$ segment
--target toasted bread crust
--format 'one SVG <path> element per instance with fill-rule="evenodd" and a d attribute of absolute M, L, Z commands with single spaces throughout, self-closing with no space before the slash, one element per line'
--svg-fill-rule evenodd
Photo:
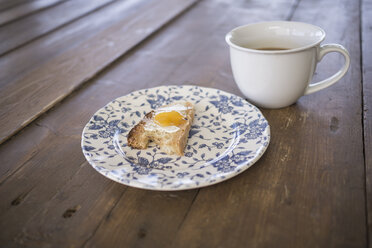
<path fill-rule="evenodd" d="M 175 132 L 171 133 L 159 129 L 157 130 L 146 130 L 145 127 L 147 121 L 151 121 L 154 117 L 154 111 L 147 113 L 143 119 L 136 125 L 131 129 L 129 133 L 127 138 L 129 146 L 136 149 L 147 149 L 149 141 L 154 141 L 160 148 L 164 152 L 170 155 L 174 154 L 179 156 L 183 155 L 183 151 L 187 143 L 188 136 L 194 116 L 194 109 L 192 104 L 188 102 L 184 102 L 184 106 L 188 108 L 186 111 L 186 122 L 178 127 L 180 129 Z"/>
<path fill-rule="evenodd" d="M 146 149 L 148 145 L 149 141 L 149 137 L 147 137 L 144 127 L 146 123 L 146 118 L 151 119 L 153 115 L 154 111 L 151 111 L 145 115 L 145 118 L 132 128 L 129 133 L 127 138 L 128 144 L 130 147 L 138 149 Z"/>

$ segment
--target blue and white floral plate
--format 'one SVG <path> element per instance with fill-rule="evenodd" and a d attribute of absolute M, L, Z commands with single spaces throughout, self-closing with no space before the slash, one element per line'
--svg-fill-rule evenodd
<path fill-rule="evenodd" d="M 129 186 L 154 190 L 183 190 L 212 185 L 230 178 L 244 171 L 256 162 L 262 155 L 268 146 L 270 139 L 270 129 L 267 121 L 259 110 L 254 106 L 238 96 L 216 89 L 193 86 L 162 86 L 155 88 L 140 90 L 114 100 L 95 113 L 83 130 L 82 139 L 82 147 L 84 155 L 94 169 L 110 179 Z M 131 128 L 142 119 L 146 113 L 163 105 L 180 100 L 191 101 L 195 106 L 195 118 L 190 133 L 184 156 L 171 156 L 161 152 L 154 145 L 145 150 L 132 149 L 127 144 L 127 135 Z"/>

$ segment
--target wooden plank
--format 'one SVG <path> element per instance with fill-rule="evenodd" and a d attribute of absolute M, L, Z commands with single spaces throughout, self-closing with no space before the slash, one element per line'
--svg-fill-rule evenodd
<path fill-rule="evenodd" d="M 228 66 L 227 48 L 223 38 L 225 33 L 234 26 L 243 24 L 250 21 L 258 21 L 271 14 L 271 18 L 285 18 L 290 10 L 291 3 L 287 3 L 286 8 L 274 12 L 275 6 L 266 2 L 259 3 L 253 11 L 249 4 L 245 5 L 240 2 L 236 5 L 242 4 L 241 8 L 232 7 L 228 8 L 223 4 L 214 8 L 214 4 L 202 2 L 185 16 L 185 23 L 174 23 L 169 30 L 164 30 L 165 34 L 161 34 L 143 47 L 139 47 L 139 51 L 105 75 L 103 77 L 110 81 L 115 80 L 110 85 L 118 90 L 113 89 L 102 98 L 109 96 L 115 97 L 123 94 L 120 85 L 114 83 L 125 80 L 128 85 L 135 85 L 139 88 L 152 87 L 159 84 L 170 84 L 195 83 L 207 86 L 211 86 L 221 69 L 220 64 Z M 176 247 L 168 243 L 175 232 L 173 222 L 167 222 L 171 228 L 167 228 L 160 224 L 153 228 L 153 223 L 159 223 L 158 211 L 152 211 L 152 215 L 148 214 L 149 209 L 139 210 L 140 214 L 145 211 L 146 220 L 144 224 L 141 218 L 138 222 L 132 222 L 127 212 L 141 207 L 140 202 L 135 207 L 127 208 L 121 208 L 120 202 L 117 208 L 111 212 L 118 220 L 117 222 L 111 221 L 104 221 L 92 239 L 87 243 L 87 247 L 94 246 L 114 246 L 119 243 L 129 247 L 143 246 L 160 247 Z M 226 80 L 221 80 L 219 87 L 223 86 L 231 92 L 233 87 L 237 91 L 236 85 L 227 84 Z M 138 74 L 138 65 L 142 65 L 154 71 Z M 142 234 L 142 230 L 146 230 L 146 239 L 135 236 L 135 231 Z M 93 94 L 99 89 L 85 89 Z M 183 40 L 178 38 L 186 33 L 190 33 Z M 98 100 L 102 96 L 95 95 L 94 99 Z M 207 35 L 212 39 L 202 39 Z M 131 225 L 119 225 L 127 222 Z M 208 208 L 214 208 L 211 203 Z M 198 23 L 193 21 L 198 18 Z M 195 44 L 195 40 L 201 41 Z M 118 93 L 112 96 L 112 92 Z M 181 213 L 187 216 L 189 213 Z M 208 235 L 203 237 L 209 239 Z M 178 49 L 182 47 L 188 49 Z M 183 222 L 177 224 L 181 226 Z M 188 67 L 187 71 L 183 70 Z"/>
<path fill-rule="evenodd" d="M 86 247 L 99 246 L 115 247 L 115 244 L 134 246 L 143 246 L 160 247 L 167 246 L 183 221 L 198 191 L 194 190 L 182 192 L 156 192 L 133 189 L 127 189 L 121 197 L 113 196 L 113 192 L 108 192 L 106 196 L 100 191 L 109 180 L 105 179 L 91 168 L 82 170 L 84 158 L 79 148 L 82 128 L 96 110 L 114 98 L 140 88 L 151 87 L 167 82 L 181 84 L 179 67 L 184 63 L 195 63 L 198 57 L 209 63 L 227 54 L 223 36 L 207 40 L 205 35 L 214 36 L 217 32 L 225 33 L 234 26 L 269 16 L 273 18 L 286 18 L 293 1 L 281 2 L 285 6 L 278 12 L 275 4 L 261 3 L 251 12 L 249 3 L 240 9 L 223 2 L 205 1 L 200 3 L 176 21 L 159 32 L 134 51 L 129 53 L 116 63 L 114 68 L 100 75 L 98 79 L 75 93 L 0 147 L 0 168 L 4 173 L 0 180 L 0 229 L 5 231 L 0 233 L 0 242 L 13 246 L 20 243 L 31 246 L 37 242 L 46 246 L 79 246 L 83 239 Z M 199 67 L 201 62 L 193 68 L 199 72 L 192 75 L 195 83 L 204 81 L 205 86 L 210 86 L 221 68 L 217 67 Z M 67 209 L 78 205 L 82 207 L 67 222 L 60 217 Z M 106 198 L 119 200 L 111 204 L 112 209 L 100 209 Z M 90 184 L 91 190 L 78 186 L 87 180 L 91 180 Z M 82 224 L 81 228 L 73 228 L 69 221 Z M 225 56 L 223 65 L 227 68 L 228 60 Z M 97 174 L 102 180 L 92 177 Z M 236 85 L 232 84 L 231 88 L 237 89 Z M 95 218 L 100 218 L 99 226 Z M 219 55 L 212 56 L 217 50 Z M 92 232 L 92 225 L 97 229 Z M 12 201 L 19 204 L 11 205 Z M 243 14 L 243 19 L 237 14 Z M 220 81 L 226 86 L 226 81 Z"/>
<path fill-rule="evenodd" d="M 222 184 L 201 190 L 171 247 L 365 247 L 366 243 L 364 182 L 363 151 L 361 123 L 361 101 L 359 33 L 359 5 L 357 1 L 308 1 L 302 0 L 293 14 L 293 20 L 313 23 L 324 28 L 328 34 L 327 42 L 337 42 L 345 45 L 352 55 L 352 66 L 348 74 L 338 84 L 324 91 L 301 98 L 296 105 L 279 110 L 263 110 L 271 125 L 272 139 L 266 155 L 253 168 L 239 176 Z M 326 60 L 318 68 L 316 80 L 324 78 L 337 70 L 342 63 L 342 59 L 330 56 L 333 60 Z M 227 73 L 228 69 L 224 67 L 219 70 Z"/>
<path fill-rule="evenodd" d="M 363 113 L 364 135 L 364 153 L 365 159 L 366 181 L 367 214 L 367 219 L 369 242 L 369 247 L 372 248 L 372 244 L 371 240 L 372 236 L 372 153 L 371 155 L 372 147 L 372 87 L 371 83 L 372 79 L 372 50 L 370 46 L 372 42 L 372 0 L 363 0 L 361 8 L 362 32 L 362 61 L 363 95 Z"/>
<path fill-rule="evenodd" d="M 196 196 L 197 190 L 182 191 L 176 192 L 155 192 L 140 190 L 132 188 L 128 188 L 124 196 L 110 214 L 110 218 L 103 219 L 96 232 L 85 242 L 85 247 L 90 247 L 94 246 L 101 247 L 116 247 L 120 246 L 127 247 L 168 247 L 175 233 L 185 217 Z M 110 233 L 108 228 L 116 228 Z"/>
<path fill-rule="evenodd" d="M 106 6 L 101 9 L 62 27 L 48 35 L 42 37 L 19 48 L 12 52 L 0 57 L 0 81 L 0 91 L 4 85 L 13 83 L 14 81 L 18 80 L 34 69 L 38 67 L 67 50 L 84 42 L 104 29 L 109 27 L 134 12 L 138 8 L 146 3 L 144 1 L 130 0 L 125 1 L 116 1 Z"/>
<path fill-rule="evenodd" d="M 0 1 L 0 11 L 3 11 L 14 7 L 18 5 L 26 3 L 29 0 L 2 0 L 4 1 Z"/>
<path fill-rule="evenodd" d="M 132 20 L 133 15 L 135 15 L 136 11 L 141 11 L 145 13 L 146 13 L 146 8 L 152 8 L 153 5 L 148 1 L 144 1 L 142 2 L 146 4 L 136 4 L 127 6 L 113 5 L 115 8 L 124 10 L 122 11 L 124 12 L 114 13 L 117 14 L 127 15 L 126 16 L 125 20 Z M 33 144 L 37 144 L 38 136 L 42 139 L 45 137 L 43 136 L 48 134 L 44 132 L 41 132 L 36 135 L 32 135 L 28 137 L 29 142 L 25 142 L 22 144 L 28 144 L 27 149 L 31 148 Z M 3 163 L 5 164 L 0 167 L 0 182 L 4 180 L 4 178 L 8 177 L 10 172 L 10 174 L 15 170 L 13 170 L 6 166 L 4 165 L 6 164 L 12 164 L 10 163 Z M 15 148 L 10 150 L 18 153 L 18 155 L 20 151 L 19 147 L 18 149 Z M 36 152 L 31 150 L 28 154 L 31 156 Z M 141 28 L 146 29 L 150 27 L 146 25 L 145 25 Z M 27 155 L 24 161 L 26 161 L 30 158 Z M 104 15 L 110 14 L 112 12 L 105 12 Z M 127 13 L 125 14 L 126 7 L 130 7 L 127 9 Z M 12 158 L 13 160 L 17 158 L 17 156 L 16 156 Z M 1 157 L 5 158 L 7 156 L 0 156 Z M 86 20 L 90 22 L 90 19 Z M 165 22 L 168 20 L 162 20 Z M 98 108 L 99 106 L 100 105 L 95 106 Z M 88 118 L 88 114 L 86 117 Z M 4 154 L 8 154 L 10 153 L 6 153 Z M 50 133 L 53 134 L 53 132 Z M 166 17 L 168 16 L 163 16 Z"/>
<path fill-rule="evenodd" d="M 178 231 L 172 246 L 213 246 L 240 247 L 244 246 L 269 247 L 366 247 L 366 238 L 364 204 L 363 166 L 361 136 L 361 115 L 359 51 L 358 31 L 356 19 L 359 6 L 345 1 L 316 3 L 320 7 L 309 14 L 314 6 L 312 2 L 302 1 L 294 13 L 295 20 L 312 22 L 325 28 L 329 35 L 328 41 L 343 43 L 354 55 L 352 68 L 343 80 L 331 88 L 310 96 L 303 97 L 297 104 L 282 110 L 264 111 L 272 127 L 272 142 L 265 156 L 254 166 L 246 172 L 235 178 L 214 186 L 202 189 L 188 212 L 183 207 L 194 199 L 187 198 L 181 208 L 184 221 L 176 215 L 177 231 L 173 220 L 163 219 L 172 229 L 162 224 L 155 227 L 151 223 L 159 224 L 159 206 L 164 207 L 160 210 L 163 215 L 177 206 L 178 199 L 167 205 L 155 201 L 153 206 L 149 199 L 153 194 L 144 194 L 126 191 L 122 197 L 130 196 L 127 203 L 121 199 L 108 215 L 111 220 L 102 219 L 98 228 L 87 241 L 86 246 L 97 244 L 114 244 L 121 241 L 143 247 L 151 241 L 160 246 Z M 41 189 L 54 185 L 56 179 L 60 186 L 65 179 L 51 178 L 41 182 L 33 192 L 31 188 L 41 176 L 63 166 L 55 175 L 62 175 L 78 165 L 80 161 L 68 160 L 54 166 L 54 162 L 69 157 L 71 151 L 75 159 L 81 129 L 92 113 L 111 99 L 136 89 L 154 86 L 165 83 L 183 83 L 187 80 L 200 85 L 217 87 L 239 94 L 231 76 L 226 45 L 221 35 L 237 24 L 250 21 L 251 3 L 247 3 L 247 10 L 226 5 L 220 0 L 220 10 L 211 3 L 202 2 L 179 20 L 139 48 L 137 52 L 125 56 L 114 68 L 101 75 L 99 80 L 78 92 L 51 111 L 43 118 L 3 145 L 0 150 L 9 169 L 12 159 L 8 153 L 13 148 L 21 147 L 38 129 L 44 130 L 52 142 L 43 142 L 39 147 L 40 152 L 22 167 L 16 167 L 18 171 L 4 182 L 0 189 L 4 205 L 19 199 L 24 199 L 12 209 L 1 208 L 2 216 L 0 223 L 20 233 L 22 226 L 27 225 L 26 232 L 32 233 L 35 240 L 58 240 L 60 235 L 81 230 L 63 229 L 46 238 L 43 234 L 31 231 L 47 227 L 46 220 L 39 225 L 35 224 L 38 216 L 42 216 L 40 211 L 36 214 L 32 211 L 42 203 L 46 206 L 57 187 L 50 189 L 47 198 Z M 281 15 L 270 18 L 282 19 L 284 13 L 268 8 L 262 3 L 263 11 L 251 11 L 267 18 L 266 12 Z M 327 67 L 320 66 L 317 77 L 323 78 L 341 63 L 336 63 Z M 28 156 L 39 142 L 35 141 L 35 145 L 20 151 L 19 157 Z M 75 193 L 83 199 L 98 195 L 84 190 Z M 59 215 L 64 211 L 48 209 L 49 213 L 45 218 Z M 129 211 L 140 218 L 138 222 L 132 220 Z M 206 18 L 197 23 L 193 20 L 201 16 Z M 63 143 L 50 145 L 55 142 L 62 142 L 60 136 L 65 136 Z M 346 13 L 341 19 L 336 13 Z M 191 37 L 181 36 L 189 31 Z M 259 16 L 254 15 L 253 20 L 260 20 Z M 89 218 L 79 215 L 73 215 L 78 218 Z M 68 198 L 63 206 L 69 206 Z M 334 27 L 345 30 L 344 34 Z M 203 40 L 207 32 L 209 38 Z M 26 161 L 21 157 L 16 161 Z M 152 68 L 145 71 L 141 68 Z M 12 215 L 7 211 L 15 211 Z"/>
<path fill-rule="evenodd" d="M 77 19 L 113 1 L 114 0 L 92 0 L 89 5 L 83 0 L 77 0 L 75 1 L 67 1 L 61 4 L 41 12 L 36 15 L 29 16 L 4 26 L 0 27 L 0 40 L 2 41 L 0 44 L 0 56 L 40 36 L 44 35 L 61 26 Z"/>
<path fill-rule="evenodd" d="M 59 136 L 58 141 L 54 140 L 50 141 L 48 147 L 34 155 L 32 159 L 25 162 L 25 167 L 17 171 L 17 180 L 9 180 L 3 182 L 0 188 L 0 195 L 5 195 L 7 190 L 12 191 L 11 198 L 4 199 L 0 204 L 0 208 L 3 212 L 0 215 L 0 226 L 2 230 L 0 233 L 0 238 L 1 244 L 8 247 L 16 244 L 29 243 L 28 247 L 41 238 L 32 234 L 33 232 L 25 229 L 21 230 L 18 224 L 7 226 L 11 220 L 20 225 L 25 226 L 37 214 L 42 215 L 46 214 L 49 207 L 45 202 L 54 202 L 57 200 L 63 200 L 63 194 L 78 189 L 79 184 L 88 196 L 86 187 L 93 181 L 84 182 L 88 180 L 80 173 L 85 162 L 81 155 L 80 147 L 78 142 L 74 145 L 74 151 L 69 153 L 67 158 L 62 159 L 58 153 L 51 154 L 58 150 L 61 154 L 65 154 L 68 144 L 66 143 L 74 137 Z M 92 173 L 86 175 L 99 185 L 95 190 L 90 190 L 91 202 L 98 196 L 111 199 L 109 205 L 114 204 L 115 200 L 110 198 L 121 194 L 122 189 L 114 187 L 104 180 L 95 180 L 96 176 Z M 79 205 L 89 209 L 90 205 L 80 200 L 80 204 L 74 204 L 69 197 L 65 204 L 60 204 L 63 209 L 57 208 L 59 212 L 54 212 L 54 217 L 58 222 L 62 223 L 63 219 L 63 215 L 68 209 Z M 37 175 L 36 171 L 41 172 L 37 169 L 40 164 L 48 165 L 41 174 Z M 45 223 L 51 220 L 44 218 L 37 220 Z M 44 146 L 48 139 L 43 139 L 40 145 Z M 41 157 L 49 152 L 49 156 L 45 160 Z M 109 192 L 107 196 L 101 191 L 105 189 Z M 48 232 L 39 234 L 48 238 Z M 68 186 L 64 186 L 67 182 L 71 184 Z M 76 142 L 80 139 L 75 136 Z M 89 233 L 93 230 L 85 230 Z M 62 195 L 57 195 L 60 191 Z M 23 219 L 21 216 L 27 216 Z M 37 232 L 38 228 L 33 230 Z M 73 177 L 76 173 L 77 177 Z M 23 180 L 21 184 L 19 180 Z M 48 239 L 44 239 L 46 243 Z M 27 177 L 22 176 L 27 174 Z"/>
<path fill-rule="evenodd" d="M 8 240 L 1 244 L 11 246 L 15 244 L 20 245 L 25 245 L 28 247 L 44 247 L 48 246 L 55 247 L 66 247 L 66 243 L 71 247 L 81 247 L 85 241 L 94 233 L 96 227 L 110 210 L 117 205 L 119 200 L 126 190 L 125 186 L 117 184 L 103 178 L 99 173 L 92 173 L 89 163 L 85 162 L 71 179 L 67 181 L 68 183 L 60 188 L 57 192 L 48 202 L 48 207 L 42 210 L 25 224 L 23 231 L 18 233 L 13 240 Z M 61 230 L 67 228 L 71 230 L 81 229 L 81 231 L 66 233 L 61 233 Z M 17 208 L 18 205 L 12 205 L 12 208 Z M 38 226 L 38 229 L 28 228 Z M 26 197 L 33 197 L 32 193 Z M 82 195 L 90 196 L 82 198 Z M 9 231 L 3 229 L 5 233 Z M 18 203 L 23 205 L 23 202 Z"/>
<path fill-rule="evenodd" d="M 33 1 L 22 4 L 1 12 L 0 13 L 0 25 L 3 25 L 7 23 L 15 20 L 19 18 L 24 17 L 33 13 L 36 11 L 39 11 L 63 2 L 60 0 L 39 0 L 37 1 Z"/>
<path fill-rule="evenodd" d="M 142 9 L 119 22 L 113 26 L 101 32 L 84 43 L 56 57 L 43 66 L 36 69 L 20 80 L 11 84 L 5 85 L 0 93 L 0 104 L 2 108 L 0 112 L 1 125 L 0 130 L 0 143 L 4 141 L 69 94 L 77 87 L 95 75 L 134 46 L 154 32 L 163 25 L 191 5 L 196 0 L 182 0 L 169 3 L 160 4 L 152 1 Z M 23 100 L 23 103 L 19 102 L 20 96 Z M 165 8 L 170 10 L 164 14 Z M 3 119 L 6 115 L 8 120 Z M 126 35 L 122 35 L 125 30 Z"/>

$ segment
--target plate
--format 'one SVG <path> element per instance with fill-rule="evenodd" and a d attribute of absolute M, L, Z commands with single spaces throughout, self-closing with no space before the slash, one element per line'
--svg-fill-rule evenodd
<path fill-rule="evenodd" d="M 164 86 L 136 91 L 124 96 L 117 98 L 96 112 L 84 128 L 82 136 L 82 150 L 87 160 L 98 172 L 115 181 L 133 187 L 155 190 L 181 190 L 197 188 L 215 184 L 230 178 L 242 172 L 251 166 L 262 156 L 269 144 L 270 138 L 270 128 L 267 121 L 259 109 L 240 97 L 217 89 L 188 85 L 182 86 Z M 195 106 L 195 118 L 189 134 L 189 138 L 183 156 L 168 155 L 162 152 L 154 145 L 144 150 L 131 149 L 127 144 L 127 135 L 131 128 L 140 121 L 147 112 L 175 101 L 191 101 Z"/>

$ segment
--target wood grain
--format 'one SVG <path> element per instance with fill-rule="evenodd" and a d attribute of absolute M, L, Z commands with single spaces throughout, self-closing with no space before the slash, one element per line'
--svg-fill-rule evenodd
<path fill-rule="evenodd" d="M 313 7 L 314 2 L 305 1 L 303 6 L 304 12 L 298 11 L 297 19 L 319 25 L 325 29 L 328 34 L 324 43 L 340 43 L 348 49 L 351 55 L 351 65 L 348 73 L 342 80 L 332 87 L 316 94 L 317 98 L 304 97 L 301 106 L 307 106 L 310 112 L 319 113 L 320 127 L 324 127 L 324 131 L 328 130 L 328 140 L 323 149 L 328 159 L 318 158 L 319 167 L 323 173 L 323 180 L 329 180 L 330 184 L 328 200 L 329 204 L 329 211 L 333 211 L 340 217 L 333 217 L 329 230 L 340 235 L 336 237 L 332 235 L 327 238 L 332 246 L 365 247 L 367 242 L 367 231 L 365 223 L 366 219 L 366 211 L 362 206 L 366 204 L 364 179 L 365 174 L 363 156 L 363 137 L 361 124 L 362 116 L 362 89 L 361 78 L 360 17 L 360 9 L 359 2 L 339 1 L 319 2 L 317 6 L 323 6 L 316 16 L 311 16 L 309 9 Z M 342 66 L 343 62 L 342 56 L 329 55 L 318 65 L 316 82 L 335 72 Z M 322 135 L 317 127 L 313 127 L 315 132 L 319 133 L 318 140 L 326 138 L 326 131 Z M 332 187 L 337 180 L 338 189 Z M 319 150 L 313 156 L 321 154 Z M 355 204 L 357 201 L 361 205 Z M 317 145 L 318 149 L 322 149 Z"/>
<path fill-rule="evenodd" d="M 76 0 L 74 1 L 67 1 L 61 4 L 38 13 L 38 15 L 32 15 L 21 19 L 4 26 L 0 27 L 0 40 L 2 41 L 0 44 L 0 56 L 22 45 L 59 27 L 91 12 L 113 1 L 114 0 L 93 0 L 88 4 L 83 0 Z"/>
<path fill-rule="evenodd" d="M 238 1 L 234 2 L 205 0 L 128 52 L 95 78 L 6 142 L 0 146 L 0 241 L 4 246 L 48 247 L 114 247 L 118 246 L 141 247 L 365 247 L 367 242 L 362 131 L 362 114 L 359 24 L 359 2 L 343 0 L 331 1 Z M 279 110 L 262 110 L 271 124 L 272 140 L 266 154 L 249 170 L 228 181 L 206 188 L 181 192 L 156 192 L 140 190 L 119 185 L 104 178 L 88 166 L 80 150 L 81 130 L 94 112 L 112 99 L 138 89 L 167 84 L 193 84 L 218 88 L 241 95 L 232 78 L 224 36 L 233 27 L 247 23 L 272 19 L 291 19 L 298 21 L 305 21 L 319 25 L 325 29 L 328 35 L 326 42 L 337 42 L 346 46 L 352 56 L 352 66 L 345 78 L 330 88 L 302 98 L 295 105 Z M 323 79 L 338 69 L 343 62 L 336 56 L 328 55 L 319 66 L 315 80 Z"/>
<path fill-rule="evenodd" d="M 119 243 L 142 246 L 152 244 L 159 247 L 166 246 L 182 223 L 198 191 L 196 190 L 181 192 L 155 192 L 132 189 L 125 190 L 121 187 L 122 196 L 117 198 L 111 209 L 100 209 L 93 200 L 101 201 L 118 195 L 108 192 L 105 197 L 97 193 L 109 181 L 90 168 L 80 172 L 85 160 L 79 148 L 82 128 L 96 110 L 114 98 L 140 88 L 151 87 L 167 82 L 177 84 L 184 83 L 178 78 L 182 71 L 178 69 L 185 63 L 189 65 L 195 64 L 196 73 L 192 75 L 195 84 L 205 79 L 204 85 L 208 87 L 219 72 L 219 67 L 199 66 L 204 63 L 223 58 L 223 65 L 228 66 L 226 46 L 219 33 L 225 33 L 234 26 L 253 20 L 257 21 L 270 15 L 274 18 L 286 18 L 291 7 L 292 1 L 285 3 L 288 8 L 284 8 L 274 16 L 271 14 L 277 5 L 264 3 L 260 3 L 255 11 L 249 11 L 249 5 L 242 5 L 240 9 L 222 2 L 217 4 L 211 1 L 206 1 L 199 4 L 133 51 L 127 54 L 115 64 L 113 68 L 104 73 L 87 87 L 82 88 L 13 138 L 0 147 L 0 160 L 2 173 L 0 192 L 2 199 L 0 205 L 0 228 L 10 226 L 0 237 L 0 241 L 12 244 L 34 245 L 38 242 L 45 245 L 61 246 L 62 237 L 66 237 L 65 247 L 69 244 L 78 245 L 84 240 L 86 247 L 91 247 L 97 244 L 107 244 L 111 246 Z M 95 185 L 93 190 L 80 189 L 76 186 L 83 173 Z M 70 208 L 72 213 L 77 205 L 82 207 L 66 222 L 61 216 Z M 71 219 L 76 223 L 85 223 L 78 229 L 72 229 L 70 223 Z M 82 212 L 90 201 L 93 205 L 91 212 Z M 213 39 L 203 39 L 206 33 L 217 36 Z M 238 13 L 245 14 L 244 20 L 239 17 L 230 18 Z M 98 212 L 99 223 L 90 219 Z M 118 230 L 110 233 L 106 228 L 113 229 L 115 225 Z M 92 178 L 96 173 L 102 180 Z M 147 66 L 148 70 L 143 70 L 139 65 Z M 58 192 L 67 192 L 64 196 Z M 212 56 L 218 49 L 217 56 Z M 11 205 L 14 201 L 20 204 Z M 93 225 L 97 230 L 92 232 Z M 63 206 L 56 209 L 57 204 Z M 196 63 L 202 57 L 203 61 Z M 127 222 L 132 224 L 123 225 Z"/>
<path fill-rule="evenodd" d="M 170 1 L 165 0 L 161 2 L 148 1 L 148 5 L 144 6 L 141 10 L 127 16 L 121 21 L 96 35 L 82 44 L 75 47 L 56 57 L 43 66 L 37 68 L 18 81 L 3 87 L 0 93 L 0 104 L 2 107 L 0 111 L 0 118 L 3 122 L 0 128 L 0 143 L 4 141 L 13 134 L 29 123 L 73 91 L 77 87 L 95 75 L 134 46 L 179 14 L 196 1 L 194 0 L 188 0 Z M 8 115 L 7 121 L 3 118 Z M 23 98 L 22 102 L 17 100 Z M 125 30 L 126 35 L 122 35 Z"/>
<path fill-rule="evenodd" d="M 16 235 L 13 242 L 8 242 L 9 245 L 13 244 L 24 245 L 28 247 L 44 247 L 48 246 L 57 247 L 66 247 L 66 243 L 71 247 L 81 247 L 87 239 L 94 234 L 96 228 L 104 217 L 110 218 L 107 213 L 118 204 L 121 197 L 126 191 L 125 186 L 117 184 L 105 179 L 97 173 L 91 173 L 91 169 L 89 164 L 85 162 L 78 170 L 57 192 L 57 193 L 48 200 L 48 204 L 40 211 L 34 211 L 33 216 L 24 226 L 23 230 Z M 60 232 L 65 229 L 74 230 L 79 229 L 78 231 L 68 232 Z M 82 194 L 87 196 L 82 199 Z M 31 193 L 28 197 L 32 197 Z M 79 217 L 84 215 L 84 218 Z"/>
<path fill-rule="evenodd" d="M 47 8 L 63 2 L 60 0 L 39 0 L 37 1 L 31 1 L 0 12 L 0 25 L 3 25 L 7 23 L 15 20 L 19 18 L 24 17 L 33 13 L 35 13 L 35 11 L 39 11 Z"/>
<path fill-rule="evenodd" d="M 372 244 L 371 240 L 372 236 L 372 152 L 371 154 L 372 148 L 372 84 L 371 86 L 372 78 L 372 51 L 371 47 L 372 39 L 372 32 L 371 34 L 372 26 L 372 0 L 363 0 L 361 8 L 362 14 L 361 12 L 362 29 L 361 27 L 362 35 L 361 33 L 362 41 L 362 49 L 363 53 L 362 60 L 363 94 L 363 113 L 364 135 L 364 153 L 366 176 L 366 187 L 367 209 L 367 219 L 369 242 L 369 247 L 372 248 Z"/>
<path fill-rule="evenodd" d="M 13 8 L 19 5 L 26 3 L 29 0 L 3 0 L 1 1 L 0 2 L 0 11 L 5 11 L 9 9 Z"/>
<path fill-rule="evenodd" d="M 51 33 L 27 44 L 17 49 L 12 52 L 0 57 L 0 82 L 0 90 L 4 85 L 9 84 L 24 77 L 34 69 L 46 63 L 56 56 L 73 47 L 83 43 L 90 38 L 98 33 L 133 13 L 145 3 L 144 1 L 128 0 L 126 1 L 116 1 L 92 13 L 85 17 L 63 26 Z"/>
<path fill-rule="evenodd" d="M 322 26 L 328 34 L 327 42 L 338 42 L 346 46 L 352 55 L 352 66 L 346 77 L 333 87 L 318 93 L 301 98 L 296 105 L 280 110 L 265 110 L 264 113 L 271 125 L 272 139 L 266 155 L 252 168 L 238 177 L 221 184 L 201 190 L 170 247 L 366 247 L 366 242 L 364 182 L 362 131 L 360 122 L 361 114 L 361 97 L 359 57 L 359 2 L 341 1 L 306 1 L 302 0 L 293 14 L 293 20 L 309 22 Z M 326 60 L 318 68 L 316 80 L 324 78 L 337 70 L 343 62 L 330 56 L 334 60 Z M 219 78 L 220 84 L 216 83 L 216 88 L 222 88 L 223 79 Z M 228 73 L 226 66 L 218 71 Z"/>

